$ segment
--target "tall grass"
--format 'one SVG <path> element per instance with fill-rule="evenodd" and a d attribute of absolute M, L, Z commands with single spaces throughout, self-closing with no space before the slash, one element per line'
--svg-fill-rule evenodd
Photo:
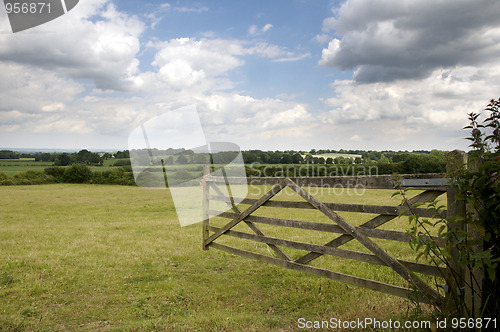
<path fill-rule="evenodd" d="M 1 214 L 0 223 L 0 330 L 15 331 L 91 330 L 240 331 L 283 331 L 300 330 L 297 326 L 297 319 L 317 320 L 334 318 L 353 319 L 360 317 L 375 317 L 379 319 L 406 319 L 414 306 L 406 300 L 238 257 L 217 250 L 201 251 L 201 225 L 180 228 L 169 191 L 120 186 L 55 184 L 52 185 L 0 187 Z M 391 274 L 374 265 L 373 272 L 385 274 L 384 278 L 393 278 Z M 374 194 L 372 200 L 384 200 Z M 346 267 L 355 265 L 342 262 Z"/>

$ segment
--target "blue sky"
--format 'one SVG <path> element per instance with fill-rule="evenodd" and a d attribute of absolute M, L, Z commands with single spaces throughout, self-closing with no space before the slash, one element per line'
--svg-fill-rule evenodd
<path fill-rule="evenodd" d="M 488 0 L 472 1 L 460 0 L 422 1 L 358 0 L 332 1 L 317 0 L 232 1 L 138 1 L 82 0 L 72 11 L 48 23 L 13 35 L 4 8 L 0 8 L 0 148 L 109 149 L 127 149 L 127 136 L 142 123 L 171 110 L 195 104 L 209 140 L 234 142 L 244 149 L 282 150 L 293 149 L 358 149 L 375 150 L 466 149 L 465 130 L 467 113 L 483 109 L 491 98 L 499 98 L 500 72 L 500 2 Z"/>

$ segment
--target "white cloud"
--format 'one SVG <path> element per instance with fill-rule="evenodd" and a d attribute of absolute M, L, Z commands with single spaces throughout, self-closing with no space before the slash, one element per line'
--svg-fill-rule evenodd
<path fill-rule="evenodd" d="M 191 12 L 196 13 L 200 13 L 207 12 L 209 9 L 206 7 L 201 6 L 199 7 L 174 7 L 174 10 L 180 12 L 190 13 Z"/>
<path fill-rule="evenodd" d="M 467 113 L 479 111 L 484 107 L 484 103 L 497 93 L 496 88 L 500 82 L 500 66 L 482 68 L 468 67 L 461 67 L 451 70 L 436 69 L 428 78 L 423 80 L 399 81 L 395 83 L 381 82 L 365 84 L 358 84 L 353 80 L 335 81 L 332 85 L 337 96 L 324 101 L 332 110 L 322 119 L 327 123 L 335 124 L 342 123 L 365 122 L 383 120 L 399 120 L 408 126 L 430 126 L 444 130 L 458 130 L 466 124 Z M 488 78 L 484 78 L 482 74 L 487 68 L 491 69 L 493 74 Z"/>
<path fill-rule="evenodd" d="M 273 25 L 271 24 L 266 24 L 261 30 L 262 32 L 266 32 L 272 28 L 273 28 Z"/>
<path fill-rule="evenodd" d="M 323 44 L 327 42 L 331 39 L 329 35 L 325 34 L 319 34 L 314 37 L 314 39 L 315 41 L 321 44 Z"/>
<path fill-rule="evenodd" d="M 60 71 L 76 79 L 89 79 L 93 81 L 97 88 L 105 90 L 124 90 L 133 87 L 135 83 L 135 76 L 138 72 L 139 62 L 136 57 L 140 49 L 139 37 L 145 29 L 144 25 L 137 17 L 128 15 L 116 10 L 115 6 L 111 4 L 107 5 L 105 1 L 83 1 L 70 12 L 58 19 L 26 31 L 14 34 L 0 34 L 0 61 L 9 61 L 26 65 L 34 68 L 41 67 L 49 70 Z M 97 19 L 89 19 L 95 14 Z"/>
<path fill-rule="evenodd" d="M 300 145 L 300 139 L 313 136 L 315 131 L 310 128 L 315 126 L 314 116 L 309 113 L 306 105 L 290 102 L 286 102 L 279 99 L 257 99 L 247 96 L 236 94 L 217 94 L 206 97 L 199 105 L 202 117 L 202 122 L 206 127 L 208 139 L 215 141 L 228 139 L 247 148 L 265 145 L 268 140 L 276 140 L 275 145 L 294 142 Z"/>
<path fill-rule="evenodd" d="M 248 29 L 248 33 L 249 35 L 253 35 L 257 33 L 258 29 L 259 28 L 255 25 L 251 25 Z"/>
<path fill-rule="evenodd" d="M 250 35 L 254 35 L 264 33 L 268 31 L 274 27 L 272 24 L 268 23 L 267 25 L 266 23 L 263 27 L 259 29 L 257 25 L 251 25 L 248 29 L 248 34 Z"/>

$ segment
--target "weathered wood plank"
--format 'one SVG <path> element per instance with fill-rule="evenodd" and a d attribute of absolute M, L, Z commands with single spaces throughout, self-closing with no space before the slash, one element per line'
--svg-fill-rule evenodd
<path fill-rule="evenodd" d="M 404 207 L 399 205 L 397 206 L 385 206 L 373 205 L 355 204 L 333 203 L 323 202 L 327 207 L 335 211 L 354 212 L 360 213 L 379 214 L 398 216 L 400 215 L 407 216 L 411 215 L 411 212 Z M 308 209 L 315 209 L 308 202 L 298 201 L 283 201 L 271 200 L 262 205 L 268 207 L 289 208 Z M 435 213 L 436 212 L 421 208 L 413 208 L 412 211 L 421 217 L 426 218 L 431 218 L 435 217 Z M 227 202 L 230 201 L 229 197 L 223 195 L 219 196 L 212 195 L 208 198 L 211 200 Z M 243 199 L 237 198 L 240 204 L 252 204 L 258 199 L 253 199 L 247 198 Z M 446 218 L 446 212 L 439 217 Z"/>
<path fill-rule="evenodd" d="M 344 230 L 338 225 L 314 222 L 303 221 L 287 219 L 272 218 L 268 217 L 254 216 L 251 215 L 244 219 L 251 222 L 257 223 L 301 229 L 320 231 L 334 233 L 346 234 Z M 364 227 L 356 227 L 357 230 L 369 237 L 408 243 L 411 238 L 413 237 L 405 233 L 397 231 L 377 229 L 372 229 Z M 211 210 L 209 212 L 210 215 L 216 215 L 220 217 L 232 219 L 236 217 L 234 213 Z M 446 244 L 443 239 L 436 237 L 431 237 L 440 247 L 444 247 Z"/>
<path fill-rule="evenodd" d="M 231 247 L 214 242 L 211 242 L 210 246 L 217 249 L 233 254 L 290 269 L 326 278 L 355 286 L 369 289 L 404 298 L 415 299 L 415 293 L 410 289 L 391 285 L 375 281 L 336 272 L 306 265 L 301 264 L 291 261 L 287 261 L 276 258 Z M 416 299 L 417 300 L 425 303 L 429 303 L 428 299 L 424 298 Z"/>
<path fill-rule="evenodd" d="M 391 256 L 384 250 L 377 245 L 370 239 L 358 231 L 341 217 L 326 206 L 295 183 L 291 179 L 287 179 L 287 186 L 291 188 L 320 211 L 345 230 L 349 234 L 350 234 L 359 242 L 406 280 L 417 287 L 431 302 L 439 306 L 443 303 L 443 299 L 441 295 L 432 288 L 430 287 L 416 275 Z"/>
<path fill-rule="evenodd" d="M 209 197 L 209 184 L 203 181 L 202 202 L 203 215 L 202 216 L 203 219 L 202 224 L 202 250 L 208 250 L 208 247 L 206 245 L 206 241 L 209 236 L 209 229 L 208 231 L 209 223 L 209 206 L 210 202 Z M 205 179 L 209 175 L 210 171 L 210 166 L 204 164 L 203 171 L 203 179 Z"/>
<path fill-rule="evenodd" d="M 396 183 L 393 175 L 374 175 L 369 176 L 344 176 L 322 177 L 295 177 L 289 178 L 295 183 L 300 186 L 311 186 L 337 188 L 349 188 L 353 189 L 357 188 L 376 189 L 393 189 Z M 446 192 L 446 187 L 435 181 L 429 181 L 429 179 L 434 179 L 443 178 L 443 174 L 411 174 L 409 175 L 401 175 L 401 179 L 411 180 L 412 187 L 417 187 L 420 179 L 424 187 L 437 188 Z M 265 185 L 270 185 L 278 183 L 285 180 L 287 178 L 273 177 L 231 177 L 231 183 L 236 184 Z M 221 177 L 212 176 L 207 180 L 213 182 L 224 183 L 225 179 Z"/>
<path fill-rule="evenodd" d="M 335 248 L 289 240 L 280 239 L 272 237 L 255 235 L 232 230 L 228 230 L 225 235 L 258 242 L 297 249 L 310 251 L 324 254 L 339 257 L 380 265 L 387 266 L 386 264 L 374 255 L 350 250 Z M 435 266 L 418 263 L 402 260 L 397 260 L 402 264 L 411 270 L 419 273 L 426 274 L 438 277 L 443 277 L 446 272 L 446 268 L 439 268 Z M 210 231 L 216 232 L 219 228 L 214 226 L 210 226 Z"/>

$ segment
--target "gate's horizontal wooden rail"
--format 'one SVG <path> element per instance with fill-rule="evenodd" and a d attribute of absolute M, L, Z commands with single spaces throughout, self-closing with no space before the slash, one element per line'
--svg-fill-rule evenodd
<path fill-rule="evenodd" d="M 238 231 L 228 230 L 225 234 L 233 237 L 269 244 L 307 251 L 315 252 L 332 256 L 340 257 L 379 265 L 388 266 L 386 264 L 374 255 L 351 250 L 329 247 L 295 241 L 280 239 L 268 236 L 256 235 Z M 446 269 L 434 266 L 402 260 L 397 260 L 402 264 L 414 272 L 440 277 L 445 276 Z M 214 232 L 220 229 L 214 226 L 209 226 L 209 230 Z"/>
<path fill-rule="evenodd" d="M 307 186 L 354 189 L 356 188 L 377 189 L 395 189 L 396 181 L 393 175 L 378 175 L 376 176 L 345 176 L 323 177 L 291 177 L 290 179 L 299 186 Z M 439 190 L 445 192 L 447 189 L 448 179 L 443 178 L 443 174 L 413 174 L 411 175 L 405 175 L 400 181 L 400 187 L 414 187 L 420 189 L 426 189 Z M 285 182 L 287 178 L 283 177 L 230 177 L 230 183 L 233 184 L 271 185 Z M 227 179 L 219 176 L 207 176 L 204 181 L 216 183 L 226 183 Z M 407 183 L 412 185 L 405 185 L 402 183 Z M 402 181 L 404 180 L 412 180 L 410 181 Z"/>
<path fill-rule="evenodd" d="M 335 211 L 354 212 L 361 213 L 380 214 L 396 216 L 402 215 L 405 216 L 416 214 L 424 218 L 432 218 L 436 217 L 436 212 L 421 208 L 412 208 L 411 213 L 407 208 L 400 206 L 384 206 L 357 204 L 331 203 L 323 202 L 327 207 Z M 305 209 L 316 209 L 310 203 L 303 201 L 286 201 L 270 200 L 261 206 L 268 207 L 294 208 Z M 226 196 L 223 197 L 219 195 L 209 195 L 208 199 L 216 201 L 230 202 L 230 199 Z M 241 202 L 238 204 L 246 204 L 250 205 L 254 204 L 257 200 L 248 198 L 243 199 L 239 198 L 232 198 L 235 200 Z M 442 218 L 446 218 L 446 210 L 438 216 Z"/>
<path fill-rule="evenodd" d="M 384 283 L 344 274 L 319 268 L 298 263 L 291 261 L 287 261 L 272 257 L 244 250 L 230 247 L 214 242 L 213 242 L 208 246 L 233 254 L 257 260 L 282 267 L 322 277 L 352 285 L 365 288 L 401 297 L 416 300 L 420 302 L 429 303 L 429 301 L 424 297 L 415 299 L 416 293 L 412 289 L 391 285 Z"/>
<path fill-rule="evenodd" d="M 332 224 L 312 222 L 295 220 L 256 216 L 249 216 L 244 219 L 250 222 L 295 228 L 343 234 L 347 234 L 342 228 L 337 225 Z M 366 236 L 374 238 L 404 242 L 409 242 L 412 238 L 411 236 L 403 232 L 363 227 L 356 227 L 357 230 L 361 232 Z M 239 216 L 234 213 L 210 210 L 208 212 L 210 216 L 217 216 L 230 219 L 234 219 Z M 447 244 L 443 239 L 435 237 L 430 237 L 438 246 L 443 247 Z"/>

